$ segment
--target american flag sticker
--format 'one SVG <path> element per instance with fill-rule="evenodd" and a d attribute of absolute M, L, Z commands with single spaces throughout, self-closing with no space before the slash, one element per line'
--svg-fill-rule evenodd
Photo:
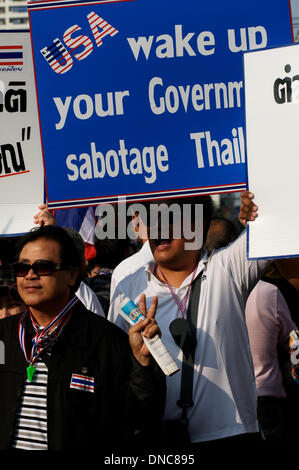
<path fill-rule="evenodd" d="M 83 391 L 87 391 L 93 393 L 94 393 L 94 378 L 85 376 L 84 375 L 72 374 L 71 380 L 70 387 L 71 388 Z"/>
<path fill-rule="evenodd" d="M 23 46 L 21 45 L 16 45 L 2 46 L 1 44 L 0 49 L 0 66 L 22 66 L 23 64 Z"/>

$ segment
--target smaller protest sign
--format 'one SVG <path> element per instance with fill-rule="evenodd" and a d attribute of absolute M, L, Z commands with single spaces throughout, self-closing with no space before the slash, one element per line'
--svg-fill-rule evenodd
<path fill-rule="evenodd" d="M 298 124 L 299 102 L 299 44 L 244 54 L 245 101 L 246 113 L 247 154 L 248 187 L 255 194 L 255 201 L 259 208 L 259 214 L 257 219 L 249 224 L 248 258 L 270 258 L 299 256 L 299 221 L 297 216 L 298 210 L 299 139 Z"/>
<path fill-rule="evenodd" d="M 38 212 L 38 205 L 42 203 L 44 198 L 43 175 L 43 165 L 34 76 L 30 35 L 29 31 L 0 31 L 0 38 L 0 186 L 0 235 L 14 235 L 26 232 L 34 225 L 32 216 Z"/>

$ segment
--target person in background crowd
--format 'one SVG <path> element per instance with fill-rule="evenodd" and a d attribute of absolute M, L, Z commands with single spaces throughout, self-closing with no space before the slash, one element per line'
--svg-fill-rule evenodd
<path fill-rule="evenodd" d="M 286 302 L 281 292 L 275 285 L 261 280 L 251 293 L 247 301 L 245 313 L 255 374 L 257 393 L 257 408 L 258 420 L 265 439 L 265 447 L 274 450 L 292 450 L 291 441 L 291 428 L 288 424 L 291 408 L 284 385 L 283 374 L 280 365 L 280 355 L 284 348 L 288 351 L 290 331 L 296 330 L 296 326 L 292 319 Z M 290 358 L 288 367 L 291 367 Z"/>
<path fill-rule="evenodd" d="M 26 308 L 25 304 L 20 297 L 16 288 L 2 285 L 0 287 L 0 319 L 6 318 L 6 317 L 24 312 Z"/>
<path fill-rule="evenodd" d="M 245 315 L 253 361 L 257 393 L 257 411 L 258 421 L 264 436 L 264 444 L 266 449 L 272 449 L 291 450 L 292 427 L 290 424 L 291 408 L 284 385 L 283 375 L 280 365 L 279 357 L 284 357 L 284 349 L 288 350 L 289 335 L 292 330 L 296 329 L 296 325 L 293 321 L 286 301 L 277 286 L 270 281 L 277 269 L 273 263 L 268 272 L 262 278 L 268 281 L 260 280 L 250 294 L 246 304 Z M 236 231 L 228 229 L 235 227 L 222 218 L 219 224 L 218 219 L 213 219 L 209 229 L 205 246 L 211 254 L 215 249 L 228 245 L 234 237 Z M 282 281 L 281 276 L 276 275 L 275 279 Z M 213 220 L 217 221 L 213 225 Z"/>
<path fill-rule="evenodd" d="M 298 329 L 299 271 L 299 258 L 276 260 L 275 265 L 271 265 L 269 271 L 264 275 L 263 280 L 256 288 L 248 302 L 246 309 L 246 317 L 252 350 L 257 384 L 258 400 L 258 414 L 262 430 L 264 431 L 266 447 L 275 450 L 294 450 L 297 443 L 297 424 L 299 417 L 298 404 L 299 389 L 291 374 L 292 365 L 290 360 L 289 343 L 290 331 Z M 258 207 L 254 201 L 254 195 L 247 191 L 242 193 L 243 203 L 239 217 L 241 223 L 246 226 L 248 221 L 254 221 L 258 216 Z"/>
<path fill-rule="evenodd" d="M 101 274 L 102 268 L 95 256 L 89 263 L 88 261 L 88 265 L 86 268 L 87 274 L 89 278 L 91 278 Z"/>
<path fill-rule="evenodd" d="M 51 450 L 72 450 L 76 452 L 92 450 L 125 449 L 124 444 L 130 445 L 135 430 L 158 425 L 164 408 L 165 380 L 163 373 L 152 358 L 143 341 L 142 335 L 149 338 L 159 333 L 159 328 L 154 319 L 157 306 L 157 298 L 153 299 L 147 315 L 144 296 L 140 300 L 140 309 L 147 319 L 130 329 L 129 337 L 105 319 L 88 311 L 74 294 L 80 282 L 81 268 L 81 258 L 73 240 L 64 229 L 50 225 L 40 227 L 21 238 L 18 260 L 14 267 L 17 279 L 18 292 L 29 309 L 23 314 L 3 319 L 0 323 L 0 340 L 5 346 L 5 364 L 0 364 L 0 449 Z"/>

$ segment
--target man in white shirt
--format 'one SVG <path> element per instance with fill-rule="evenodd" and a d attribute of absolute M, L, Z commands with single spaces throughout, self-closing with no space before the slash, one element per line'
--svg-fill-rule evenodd
<path fill-rule="evenodd" d="M 126 295 L 137 304 L 141 293 L 145 293 L 148 303 L 154 296 L 158 296 L 157 320 L 161 329 L 163 341 L 181 369 L 182 365 L 182 351 L 176 344 L 169 330 L 170 323 L 175 319 L 183 316 L 183 309 L 177 305 L 187 305 L 189 288 L 193 280 L 201 276 L 201 289 L 198 310 L 196 335 L 197 343 L 194 363 L 193 400 L 194 404 L 187 411 L 189 433 L 192 444 L 198 445 L 201 451 L 213 449 L 240 449 L 243 442 L 252 441 L 252 437 L 258 437 L 258 427 L 256 413 L 256 392 L 254 375 L 248 337 L 244 315 L 245 304 L 249 294 L 269 264 L 269 260 L 246 260 L 246 235 L 244 231 L 236 240 L 225 248 L 217 250 L 208 257 L 206 252 L 200 248 L 192 250 L 185 249 L 185 238 L 154 239 L 150 237 L 149 241 L 154 259 L 130 273 L 117 284 L 111 304 L 108 318 L 126 331 L 128 326 L 119 314 L 119 305 Z M 181 372 L 167 378 L 167 394 L 164 420 L 177 420 L 182 416 L 182 410 L 177 403 L 180 397 Z M 204 241 L 212 214 L 210 197 L 183 198 L 174 202 L 203 204 Z M 233 436 L 241 437 L 235 443 Z"/>

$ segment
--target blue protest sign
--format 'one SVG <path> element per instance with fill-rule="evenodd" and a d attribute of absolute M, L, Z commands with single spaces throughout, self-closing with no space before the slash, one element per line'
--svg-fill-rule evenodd
<path fill-rule="evenodd" d="M 219 0 L 208 2 L 169 0 L 97 1 L 54 1 L 32 2 L 28 4 L 30 19 L 49 207 L 67 207 L 96 204 L 102 201 L 114 202 L 120 194 L 130 200 L 200 193 L 214 193 L 243 190 L 246 186 L 245 155 L 244 102 L 242 55 L 246 51 L 290 43 L 292 39 L 289 0 L 277 0 L 269 2 L 229 0 L 225 2 Z"/>

